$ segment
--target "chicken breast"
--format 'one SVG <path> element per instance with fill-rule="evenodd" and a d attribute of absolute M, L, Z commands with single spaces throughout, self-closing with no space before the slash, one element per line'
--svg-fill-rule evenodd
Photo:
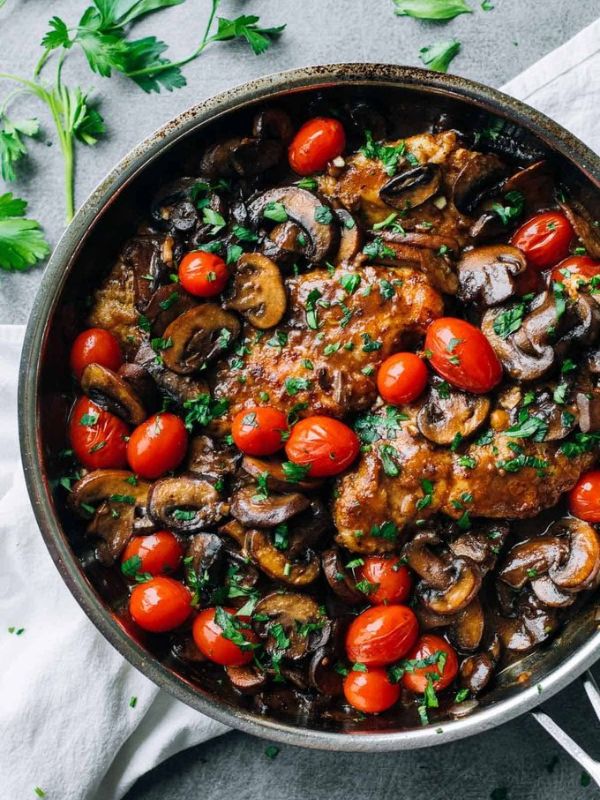
<path fill-rule="evenodd" d="M 230 419 L 243 407 L 267 401 L 288 413 L 295 409 L 300 416 L 322 414 L 338 417 L 366 408 L 376 400 L 375 374 L 379 365 L 386 357 L 404 347 L 417 347 L 430 322 L 443 314 L 443 302 L 440 294 L 431 287 L 423 274 L 414 269 L 367 266 L 356 272 L 339 269 L 334 272 L 316 270 L 290 281 L 287 320 L 284 324 L 261 335 L 248 333 L 233 356 L 222 362 L 217 369 L 214 393 L 218 399 L 228 398 Z"/>
<path fill-rule="evenodd" d="M 512 519 L 529 518 L 556 504 L 562 494 L 572 488 L 580 476 L 596 460 L 593 454 L 585 453 L 569 458 L 560 451 L 560 443 L 513 440 L 501 434 L 490 435 L 488 444 L 471 444 L 460 454 L 434 445 L 419 434 L 413 422 L 395 422 L 391 437 L 375 441 L 354 470 L 341 478 L 333 508 L 338 543 L 354 552 L 373 553 L 396 550 L 406 536 L 406 529 L 441 512 L 467 525 L 471 518 Z M 384 420 L 385 425 L 390 428 L 390 420 Z"/>

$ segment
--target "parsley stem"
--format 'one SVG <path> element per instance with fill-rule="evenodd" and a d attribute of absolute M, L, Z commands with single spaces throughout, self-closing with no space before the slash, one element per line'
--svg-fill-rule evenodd
<path fill-rule="evenodd" d="M 149 75 L 154 76 L 167 70 L 183 66 L 199 57 L 210 42 L 213 41 L 213 37 L 208 38 L 212 27 L 217 9 L 221 0 L 212 0 L 212 5 L 205 31 L 199 46 L 189 55 L 180 60 L 172 62 L 169 61 L 163 64 L 157 64 L 141 69 L 125 73 L 128 77 L 132 78 L 140 76 Z"/>

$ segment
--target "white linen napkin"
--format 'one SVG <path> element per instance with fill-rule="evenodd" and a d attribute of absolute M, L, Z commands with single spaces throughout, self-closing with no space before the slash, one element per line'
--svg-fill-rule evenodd
<path fill-rule="evenodd" d="M 225 732 L 226 728 L 189 708 L 159 689 L 121 658 L 87 619 L 60 579 L 41 539 L 26 492 L 19 456 L 17 428 L 17 374 L 24 327 L 0 325 L 0 768 L 0 796 L 15 800 L 34 797 L 35 786 L 46 792 L 48 800 L 119 800 L 139 776 L 176 752 Z M 600 151 L 600 131 L 594 114 L 600 103 L 600 20 L 505 86 L 504 90 L 552 116 L 593 148 Z M 137 697 L 136 707 L 130 707 L 130 698 Z"/>

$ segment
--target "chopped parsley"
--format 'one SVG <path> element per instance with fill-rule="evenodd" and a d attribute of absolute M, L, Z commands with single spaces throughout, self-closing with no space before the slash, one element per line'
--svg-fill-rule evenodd
<path fill-rule="evenodd" d="M 278 223 L 282 223 L 288 221 L 288 215 L 283 204 L 279 202 L 270 202 L 265 205 L 263 213 L 264 217 Z"/>
<path fill-rule="evenodd" d="M 183 404 L 186 411 L 184 421 L 186 429 L 191 432 L 195 425 L 203 426 L 207 426 L 211 421 L 220 417 L 226 412 L 229 406 L 229 401 L 226 399 L 214 400 L 209 393 L 204 393 L 195 398 L 187 400 Z"/>
<path fill-rule="evenodd" d="M 309 389 L 311 385 L 311 380 L 304 378 L 289 378 L 285 380 L 285 387 L 286 393 L 290 396 L 295 396 L 301 391 L 305 391 Z"/>
<path fill-rule="evenodd" d="M 331 209 L 327 206 L 318 206 L 315 210 L 314 217 L 315 221 L 322 224 L 330 224 L 333 220 L 333 214 Z"/>
<path fill-rule="evenodd" d="M 400 473 L 400 468 L 398 464 L 399 454 L 397 450 L 391 445 L 382 445 L 379 449 L 379 455 L 385 475 L 389 477 L 398 477 Z"/>
<path fill-rule="evenodd" d="M 359 152 L 363 154 L 366 158 L 375 159 L 381 161 L 384 170 L 389 176 L 393 176 L 396 172 L 399 161 L 404 155 L 407 147 L 403 141 L 396 145 L 383 144 L 374 141 L 371 131 L 367 130 L 365 134 L 366 141 L 364 146 L 360 148 Z"/>
<path fill-rule="evenodd" d="M 504 340 L 520 329 L 524 316 L 529 304 L 533 298 L 533 294 L 523 295 L 523 297 L 521 301 L 508 310 L 499 314 L 494 321 L 493 326 L 494 332 Z"/>

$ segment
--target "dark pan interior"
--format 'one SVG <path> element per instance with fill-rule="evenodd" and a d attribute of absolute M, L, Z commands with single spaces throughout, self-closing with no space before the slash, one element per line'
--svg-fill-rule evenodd
<path fill-rule="evenodd" d="M 259 100 L 197 127 L 151 161 L 111 201 L 86 232 L 48 324 L 42 354 L 38 395 L 38 419 L 42 464 L 49 494 L 61 468 L 55 454 L 67 445 L 65 433 L 72 387 L 68 367 L 69 347 L 83 320 L 91 292 L 114 261 L 120 246 L 147 212 L 148 204 L 157 187 L 181 175 L 196 175 L 202 150 L 207 143 L 248 131 L 253 114 L 265 101 Z M 417 133 L 436 124 L 442 115 L 444 127 L 455 127 L 462 131 L 488 129 L 501 115 L 454 96 L 409 87 L 344 84 L 293 91 L 267 103 L 285 107 L 295 120 L 301 120 L 314 113 L 325 113 L 359 97 L 383 111 L 392 126 L 391 135 L 399 137 Z M 525 685 L 543 684 L 544 679 L 597 630 L 597 607 L 586 607 L 550 645 L 502 671 L 495 688 L 481 699 L 479 710 L 518 694 Z M 560 180 L 581 200 L 595 217 L 600 217 L 600 191 L 589 176 L 546 142 L 512 123 L 508 129 L 518 160 L 528 162 L 543 156 L 552 160 Z M 306 709 L 284 708 L 271 718 L 313 730 L 343 732 L 398 732 L 416 724 L 414 718 L 400 719 L 396 712 L 368 718 L 324 716 Z M 81 579 L 89 582 L 108 611 L 117 612 L 124 602 L 126 589 L 117 571 L 97 567 L 87 557 L 79 526 L 67 515 L 62 502 L 54 504 L 54 510 L 73 549 L 88 566 L 81 568 Z M 152 639 L 143 639 L 136 645 L 163 662 L 170 673 L 181 677 L 198 695 L 236 709 L 243 707 L 253 716 L 251 701 L 227 693 L 210 671 L 195 670 L 174 661 Z M 175 683 L 168 675 L 165 683 Z"/>

